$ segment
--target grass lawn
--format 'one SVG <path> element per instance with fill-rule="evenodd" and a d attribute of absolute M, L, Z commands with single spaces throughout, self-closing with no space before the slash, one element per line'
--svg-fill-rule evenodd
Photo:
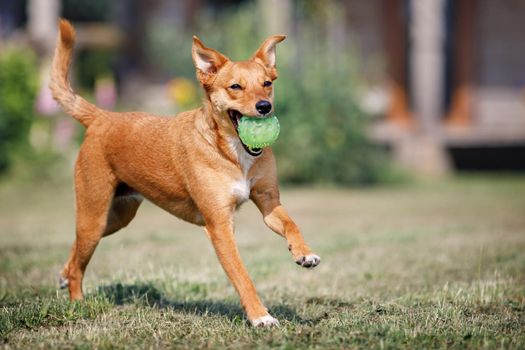
<path fill-rule="evenodd" d="M 74 203 L 71 183 L 60 186 L 22 186 L 3 183 L 0 188 L 0 348 L 204 348 L 208 347 L 241 348 L 525 348 L 525 177 L 460 177 L 452 180 L 401 187 L 357 190 L 296 189 L 283 191 L 282 200 L 315 252 L 322 257 L 322 263 L 314 270 L 301 269 L 291 259 L 285 241 L 266 228 L 252 203 L 246 203 L 237 214 L 236 230 L 241 253 L 262 298 L 272 314 L 280 320 L 282 327 L 274 329 L 252 329 L 247 323 L 233 288 L 227 280 L 203 231 L 179 220 L 146 202 L 129 227 L 101 242 L 88 268 L 84 287 L 87 297 L 83 303 L 68 303 L 66 291 L 57 290 L 57 273 L 67 257 L 74 235 Z"/>

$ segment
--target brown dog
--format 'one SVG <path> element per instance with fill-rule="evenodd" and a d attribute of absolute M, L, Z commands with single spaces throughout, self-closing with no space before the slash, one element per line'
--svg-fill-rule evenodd
<path fill-rule="evenodd" d="M 120 113 L 101 110 L 74 93 L 67 77 L 73 51 L 75 32 L 69 21 L 60 20 L 60 32 L 52 66 L 50 87 L 54 97 L 66 111 L 87 128 L 75 167 L 76 210 L 76 237 L 70 256 L 61 273 L 61 286 L 68 285 L 71 300 L 83 299 L 82 280 L 87 265 L 100 239 L 126 226 L 133 218 L 144 197 L 176 216 L 191 223 L 203 226 L 227 275 L 233 284 L 250 321 L 255 326 L 267 326 L 278 325 L 278 321 L 271 316 L 260 300 L 238 252 L 233 231 L 233 213 L 239 205 L 250 198 L 259 208 L 268 227 L 286 239 L 293 258 L 301 266 L 310 268 L 318 265 L 320 260 L 305 243 L 297 225 L 291 220 L 280 203 L 274 156 L 270 148 L 250 150 L 240 141 L 236 129 L 241 115 L 263 117 L 271 115 L 273 95 L 272 83 L 277 77 L 275 62 L 275 45 L 285 39 L 284 35 L 267 38 L 249 61 L 233 62 L 215 50 L 205 47 L 197 37 L 193 38 L 192 55 L 198 79 L 206 93 L 203 106 L 195 110 L 181 113 L 175 118 L 166 118 L 138 112 Z"/>

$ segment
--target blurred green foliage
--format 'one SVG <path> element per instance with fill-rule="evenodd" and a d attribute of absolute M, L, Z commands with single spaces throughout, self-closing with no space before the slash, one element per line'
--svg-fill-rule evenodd
<path fill-rule="evenodd" d="M 78 54 L 74 66 L 79 87 L 91 91 L 95 88 L 95 83 L 97 79 L 103 76 L 112 76 L 112 65 L 115 55 L 113 51 L 108 49 L 91 49 L 89 50 L 81 50 Z"/>
<path fill-rule="evenodd" d="M 337 37 L 337 18 L 343 12 L 334 1 L 313 6 L 307 2 L 300 2 L 295 6 L 293 34 L 277 48 L 277 60 L 280 76 L 275 85 L 275 97 L 276 113 L 281 123 L 281 136 L 273 147 L 278 159 L 280 180 L 289 183 L 333 183 L 347 185 L 362 185 L 393 180 L 395 175 L 385 154 L 368 140 L 364 132 L 368 117 L 358 106 L 357 89 L 360 85 L 358 72 L 359 64 L 358 55 L 346 40 Z M 220 50 L 233 60 L 245 59 L 251 56 L 266 36 L 261 31 L 261 14 L 256 2 L 249 2 L 243 5 L 218 14 L 202 13 L 195 26 L 199 30 L 198 34 L 206 45 Z M 156 19 L 148 28 L 149 59 L 170 75 L 191 77 L 195 75 L 191 58 L 191 32 L 183 28 L 173 27 L 172 23 Z"/>
<path fill-rule="evenodd" d="M 5 172 L 10 166 L 12 153 L 22 146 L 27 145 L 28 138 L 31 125 L 34 119 L 34 103 L 37 91 L 37 77 L 38 77 L 35 58 L 31 51 L 19 49 L 5 49 L 0 54 L 0 173 Z"/>

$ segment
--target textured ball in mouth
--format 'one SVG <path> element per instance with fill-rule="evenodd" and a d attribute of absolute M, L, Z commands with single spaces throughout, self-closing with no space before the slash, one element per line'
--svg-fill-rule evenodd
<path fill-rule="evenodd" d="M 238 135 L 239 135 L 239 131 L 239 129 L 238 131 L 240 119 L 244 116 L 238 111 L 233 109 L 229 109 L 227 112 L 234 127 Z M 252 156 L 257 156 L 261 154 L 262 152 L 262 148 L 251 148 L 244 143 L 240 137 L 239 138 L 240 140 L 242 145 L 246 152 Z"/>
<path fill-rule="evenodd" d="M 277 140 L 280 132 L 280 125 L 276 116 L 272 116 L 261 118 L 244 116 L 239 120 L 237 128 L 240 140 L 251 149 L 256 148 L 262 148 L 270 146 Z"/>

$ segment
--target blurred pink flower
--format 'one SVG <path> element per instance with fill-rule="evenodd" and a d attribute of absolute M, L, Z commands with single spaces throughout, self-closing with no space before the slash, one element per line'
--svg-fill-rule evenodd
<path fill-rule="evenodd" d="M 53 138 L 53 143 L 56 150 L 63 152 L 67 150 L 73 139 L 75 132 L 75 121 L 70 118 L 59 118 L 56 123 Z"/>
<path fill-rule="evenodd" d="M 46 81 L 45 83 L 41 84 L 39 93 L 37 97 L 35 105 L 36 111 L 40 114 L 44 116 L 50 116 L 56 114 L 59 110 L 59 106 L 57 102 L 53 98 L 50 90 Z"/>
<path fill-rule="evenodd" d="M 115 107 L 117 98 L 116 93 L 116 89 L 114 79 L 110 77 L 106 77 L 102 78 L 97 78 L 95 85 L 95 97 L 97 105 L 103 108 L 108 109 L 112 109 Z"/>

